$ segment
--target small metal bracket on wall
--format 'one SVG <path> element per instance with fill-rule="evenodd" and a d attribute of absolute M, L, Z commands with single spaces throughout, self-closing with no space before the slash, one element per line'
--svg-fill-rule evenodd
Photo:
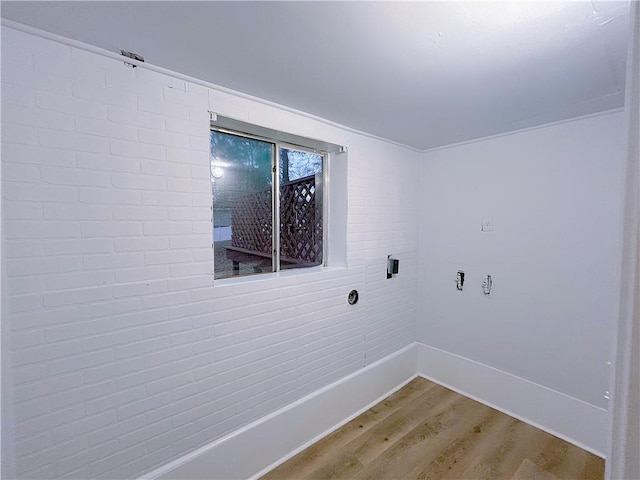
<path fill-rule="evenodd" d="M 491 293 L 492 283 L 492 279 L 491 275 L 487 275 L 484 280 L 482 286 L 484 295 L 488 295 Z"/>
<path fill-rule="evenodd" d="M 463 289 L 464 282 L 465 278 L 465 274 L 464 272 L 459 270 L 457 273 L 456 278 L 456 286 L 457 290 L 462 291 Z"/>
<path fill-rule="evenodd" d="M 126 57 L 142 62 L 145 62 L 144 58 L 140 55 L 133 52 L 126 51 L 124 50 L 120 50 L 121 54 Z M 132 68 L 136 68 L 137 65 L 128 62 L 124 62 L 124 63 Z"/>

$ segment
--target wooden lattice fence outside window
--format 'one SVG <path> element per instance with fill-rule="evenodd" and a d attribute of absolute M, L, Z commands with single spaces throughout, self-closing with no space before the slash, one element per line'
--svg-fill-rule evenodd
<path fill-rule="evenodd" d="M 316 187 L 316 175 L 312 175 L 281 184 L 280 207 L 280 255 L 282 263 L 294 266 L 322 264 L 323 257 L 323 230 L 321 189 Z M 272 215 L 271 211 L 272 197 L 271 188 L 243 196 L 237 200 L 232 209 L 232 230 L 230 251 L 242 251 L 244 254 L 270 258 L 272 245 Z"/>
<path fill-rule="evenodd" d="M 319 190 L 316 186 L 316 179 L 314 174 L 281 185 L 280 212 L 281 231 L 280 246 L 281 258 L 285 260 L 293 260 L 299 263 L 322 264 L 323 245 L 322 203 Z"/>

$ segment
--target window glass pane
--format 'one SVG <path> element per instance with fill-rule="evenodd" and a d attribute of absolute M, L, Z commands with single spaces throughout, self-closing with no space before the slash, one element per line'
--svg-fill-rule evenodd
<path fill-rule="evenodd" d="M 274 148 L 272 143 L 211 130 L 211 173 L 213 200 L 214 274 L 214 278 L 218 278 L 272 271 L 272 160 Z"/>
<path fill-rule="evenodd" d="M 280 209 L 280 269 L 286 269 L 322 265 L 323 257 L 323 155 L 287 148 L 279 148 Z"/>

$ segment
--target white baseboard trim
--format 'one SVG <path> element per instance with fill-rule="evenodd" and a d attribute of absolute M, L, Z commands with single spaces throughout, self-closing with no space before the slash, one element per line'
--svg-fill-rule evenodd
<path fill-rule="evenodd" d="M 508 373 L 463 357 L 418 342 L 418 375 L 433 381 L 459 393 L 521 420 L 604 458 L 608 435 L 608 414 L 606 410 L 583 401 Z"/>
<path fill-rule="evenodd" d="M 414 343 L 356 372 L 234 432 L 145 475 L 140 479 L 188 479 L 192 480 L 217 478 L 232 479 L 257 478 L 301 451 L 365 411 L 416 377 L 417 363 L 417 345 Z"/>
<path fill-rule="evenodd" d="M 508 373 L 463 357 L 420 343 L 414 343 L 380 360 L 238 430 L 143 476 L 140 480 L 192 480 L 217 478 L 232 479 L 255 479 L 274 468 L 365 411 L 419 375 L 552 434 L 604 458 L 606 448 L 608 415 L 606 410 Z"/>

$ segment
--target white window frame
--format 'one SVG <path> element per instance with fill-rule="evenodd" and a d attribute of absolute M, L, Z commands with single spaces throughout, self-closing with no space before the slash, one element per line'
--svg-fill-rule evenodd
<path fill-rule="evenodd" d="M 323 232 L 322 241 L 322 265 L 285 269 L 287 271 L 302 271 L 310 268 L 327 267 L 329 259 L 329 242 L 331 238 L 330 231 L 331 226 L 329 219 L 330 214 L 329 173 L 329 158 L 332 153 L 342 153 L 346 151 L 345 147 L 296 135 L 278 131 L 239 121 L 210 112 L 211 120 L 209 130 L 270 143 L 272 148 L 272 271 L 259 273 L 225 277 L 214 279 L 218 281 L 239 278 L 253 278 L 257 276 L 275 273 L 282 271 L 280 267 L 280 180 L 279 152 L 281 148 L 300 151 L 322 156 L 322 228 Z"/>

